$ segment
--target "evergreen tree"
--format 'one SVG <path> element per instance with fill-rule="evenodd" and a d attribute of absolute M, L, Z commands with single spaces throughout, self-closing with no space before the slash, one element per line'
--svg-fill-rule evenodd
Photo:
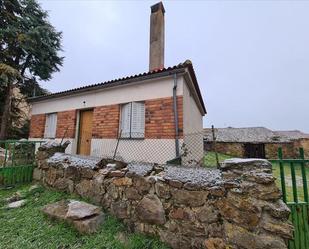
<path fill-rule="evenodd" d="M 61 50 L 61 32 L 57 32 L 53 26 L 48 22 L 48 15 L 35 0 L 0 0 L 0 95 L 0 101 L 3 101 L 0 109 L 1 117 L 0 139 L 6 139 L 9 131 L 12 127 L 14 118 L 14 113 L 18 107 L 14 104 L 14 98 L 13 96 L 14 88 L 18 88 L 21 92 L 27 96 L 31 96 L 35 90 L 37 95 L 46 93 L 45 90 L 39 87 L 38 80 L 51 80 L 52 73 L 58 71 L 64 58 L 58 55 Z"/>

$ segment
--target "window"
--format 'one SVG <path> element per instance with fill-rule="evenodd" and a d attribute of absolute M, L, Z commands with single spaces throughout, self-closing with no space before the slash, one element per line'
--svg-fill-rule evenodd
<path fill-rule="evenodd" d="M 143 102 L 133 102 L 122 105 L 121 110 L 121 122 L 120 127 L 121 137 L 124 138 L 144 138 L 145 128 L 145 106 Z"/>
<path fill-rule="evenodd" d="M 44 138 L 55 138 L 56 134 L 57 118 L 57 113 L 50 113 L 52 114 L 47 114 L 46 116 L 45 129 Z"/>

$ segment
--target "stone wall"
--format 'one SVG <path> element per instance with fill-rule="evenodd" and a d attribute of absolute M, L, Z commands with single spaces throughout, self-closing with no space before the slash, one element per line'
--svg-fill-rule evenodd
<path fill-rule="evenodd" d="M 268 159 L 278 159 L 278 148 L 281 147 L 282 149 L 284 158 L 299 158 L 299 147 L 304 147 L 305 152 L 308 151 L 306 155 L 309 157 L 309 139 L 304 139 L 300 140 L 295 140 L 294 142 L 278 143 L 265 143 L 265 157 Z M 216 149 L 219 154 L 220 153 L 232 156 L 243 158 L 245 157 L 245 152 L 244 143 L 222 142 L 216 142 Z M 214 142 L 204 142 L 204 151 L 214 151 Z M 308 148 L 307 150 L 305 148 Z"/>
<path fill-rule="evenodd" d="M 105 168 L 98 158 L 75 156 L 59 153 L 55 153 L 58 149 L 63 151 L 63 147 L 51 146 L 45 146 L 38 151 L 37 156 L 38 167 L 34 172 L 34 178 L 41 181 L 45 185 L 59 190 L 77 194 L 103 206 L 108 211 L 123 221 L 131 230 L 158 236 L 173 248 L 195 248 L 220 249 L 233 248 L 238 249 L 273 248 L 282 249 L 287 248 L 286 243 L 292 236 L 292 227 L 288 221 L 289 210 L 280 198 L 281 194 L 275 183 L 271 171 L 271 166 L 267 160 L 245 159 L 231 159 L 224 162 L 219 170 L 145 164 L 133 164 L 125 165 L 109 163 Z"/>
<path fill-rule="evenodd" d="M 304 150 L 304 154 L 305 158 L 309 158 L 309 138 L 304 138 L 296 140 L 294 142 L 294 147 L 296 148 L 297 152 L 297 156 L 299 156 L 299 153 L 298 148 L 302 147 Z"/>
<path fill-rule="evenodd" d="M 295 145 L 292 141 L 291 143 L 269 143 L 265 144 L 265 154 L 266 158 L 271 159 L 277 159 L 278 157 L 278 150 L 280 146 L 282 149 L 284 159 L 285 158 L 298 158 L 299 156 L 298 147 L 295 147 Z"/>
<path fill-rule="evenodd" d="M 241 158 L 243 158 L 245 153 L 244 146 L 244 144 L 242 143 L 223 142 L 222 142 L 217 142 L 216 145 L 216 149 L 218 153 L 222 153 L 223 154 Z M 210 142 L 204 142 L 204 147 L 205 151 L 215 151 L 214 144 L 212 141 Z"/>

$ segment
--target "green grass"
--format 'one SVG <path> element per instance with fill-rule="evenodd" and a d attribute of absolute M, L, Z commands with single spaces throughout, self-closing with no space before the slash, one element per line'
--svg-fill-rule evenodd
<path fill-rule="evenodd" d="M 205 167 L 217 167 L 216 157 L 215 152 L 212 152 L 210 151 L 206 153 L 204 157 L 204 163 Z M 225 160 L 226 159 L 232 158 L 232 156 L 227 155 L 219 153 L 217 153 L 218 155 L 219 162 L 221 162 Z"/>
<path fill-rule="evenodd" d="M 285 178 L 286 194 L 288 203 L 293 201 L 293 193 L 291 173 L 291 169 L 290 164 L 284 163 L 286 164 L 283 164 L 284 168 Z M 302 180 L 301 165 L 295 163 L 294 165 L 297 184 L 297 188 L 298 200 L 300 201 L 304 201 L 303 183 Z M 276 177 L 276 182 L 279 188 L 281 189 L 281 188 L 280 167 L 278 163 L 272 163 L 273 173 L 274 177 Z M 309 188 L 309 169 L 308 164 L 306 168 L 307 185 Z"/>
<path fill-rule="evenodd" d="M 125 226 L 119 221 L 112 216 L 108 216 L 98 233 L 91 235 L 81 235 L 77 232 L 70 225 L 57 221 L 52 221 L 44 215 L 40 210 L 44 205 L 66 198 L 72 198 L 79 199 L 75 196 L 69 195 L 65 193 L 51 190 L 41 187 L 33 193 L 28 193 L 29 185 L 24 185 L 10 190 L 6 190 L 0 189 L 0 248 L 7 249 L 31 249 L 29 248 L 60 249 L 87 248 L 91 249 L 95 248 L 108 249 L 167 249 L 168 247 L 155 238 L 145 236 L 140 234 L 127 232 Z M 23 192 L 27 199 L 27 204 L 23 207 L 9 210 L 4 208 L 6 204 L 5 198 L 10 196 L 17 191 Z M 126 239 L 119 239 L 121 237 Z"/>

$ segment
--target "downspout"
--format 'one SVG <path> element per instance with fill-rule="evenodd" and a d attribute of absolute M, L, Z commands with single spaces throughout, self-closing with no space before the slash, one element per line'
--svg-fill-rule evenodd
<path fill-rule="evenodd" d="M 175 146 L 176 158 L 178 158 L 180 156 L 179 151 L 179 133 L 178 120 L 179 120 L 178 116 L 177 101 L 177 97 L 176 93 L 177 89 L 177 73 L 175 73 L 173 77 L 174 78 L 173 95 L 173 106 L 174 114 L 175 132 Z"/>

